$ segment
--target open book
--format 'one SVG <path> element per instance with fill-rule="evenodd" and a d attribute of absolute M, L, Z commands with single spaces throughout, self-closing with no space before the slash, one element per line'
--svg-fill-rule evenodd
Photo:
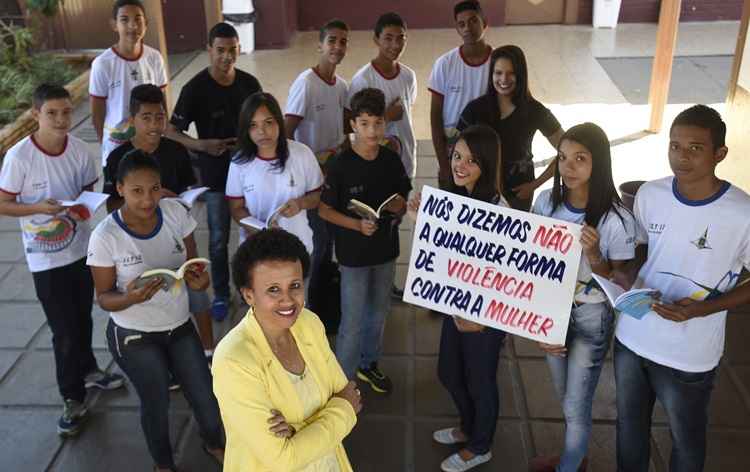
<path fill-rule="evenodd" d="M 641 319 L 648 313 L 652 311 L 652 305 L 659 300 L 657 290 L 645 288 L 626 291 L 620 286 L 599 275 L 592 273 L 592 276 L 601 288 L 615 309 L 624 313 L 637 319 Z"/>
<path fill-rule="evenodd" d="M 76 200 L 60 200 L 59 204 L 64 207 L 77 207 L 81 206 L 87 209 L 89 213 L 84 219 L 87 219 L 94 214 L 95 214 L 99 207 L 109 198 L 108 194 L 96 192 L 85 191 L 80 194 Z"/>
<path fill-rule="evenodd" d="M 155 269 L 147 271 L 140 275 L 136 281 L 135 286 L 139 288 L 145 285 L 151 280 L 155 278 L 161 279 L 162 283 L 162 290 L 169 291 L 177 281 L 183 279 L 188 269 L 200 272 L 205 271 L 210 262 L 207 258 L 194 258 L 185 262 L 175 271 L 168 269 Z"/>
<path fill-rule="evenodd" d="M 177 200 L 186 206 L 191 209 L 199 196 L 205 192 L 209 190 L 209 187 L 200 187 L 188 190 L 180 194 L 179 197 L 173 197 L 169 199 Z"/>
<path fill-rule="evenodd" d="M 384 208 L 395 199 L 400 196 L 397 192 L 386 199 L 376 210 L 371 207 L 370 206 L 355 199 L 351 199 L 347 207 L 348 210 L 351 211 L 364 219 L 375 221 L 383 217 L 383 212 L 388 210 Z"/>
<path fill-rule="evenodd" d="M 240 224 L 250 226 L 259 230 L 268 229 L 278 225 L 279 219 L 283 218 L 281 211 L 286 207 L 286 203 L 272 212 L 266 220 L 265 222 L 257 218 L 250 216 L 244 218 L 240 220 Z"/>

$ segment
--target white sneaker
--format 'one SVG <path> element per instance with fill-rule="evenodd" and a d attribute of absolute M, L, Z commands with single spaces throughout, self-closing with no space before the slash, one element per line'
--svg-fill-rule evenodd
<path fill-rule="evenodd" d="M 437 443 L 447 445 L 451 445 L 461 443 L 466 441 L 460 441 L 454 436 L 453 432 L 459 428 L 452 427 L 438 430 L 433 433 L 433 438 Z"/>
<path fill-rule="evenodd" d="M 491 451 L 489 451 L 485 454 L 476 456 L 468 461 L 463 460 L 458 453 L 453 454 L 441 463 L 441 470 L 445 472 L 463 472 L 489 461 L 492 457 Z"/>

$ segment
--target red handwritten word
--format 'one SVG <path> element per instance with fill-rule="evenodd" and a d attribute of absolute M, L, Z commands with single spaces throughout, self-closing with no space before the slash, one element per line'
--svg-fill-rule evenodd
<path fill-rule="evenodd" d="M 573 235 L 567 232 L 567 227 L 556 225 L 548 229 L 544 226 L 540 225 L 533 239 L 533 243 L 545 248 L 554 250 L 563 254 L 566 254 L 571 247 L 574 240 Z"/>
<path fill-rule="evenodd" d="M 534 287 L 533 283 L 520 280 L 513 276 L 506 275 L 496 271 L 495 267 L 489 266 L 482 267 L 459 261 L 448 259 L 448 276 L 453 277 L 462 281 L 473 285 L 495 290 L 509 296 L 521 299 L 531 300 L 533 293 Z"/>
<path fill-rule="evenodd" d="M 490 303 L 485 312 L 484 317 L 492 320 L 509 327 L 514 328 L 518 328 L 533 335 L 541 335 L 548 336 L 550 331 L 554 326 L 554 322 L 551 318 L 528 311 L 523 310 L 493 299 Z"/>

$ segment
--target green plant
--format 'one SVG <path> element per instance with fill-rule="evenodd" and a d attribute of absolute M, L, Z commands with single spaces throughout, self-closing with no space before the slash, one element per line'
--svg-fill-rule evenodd
<path fill-rule="evenodd" d="M 17 64 L 22 67 L 26 67 L 30 59 L 29 48 L 33 45 L 34 37 L 33 33 L 30 29 L 7 23 L 0 19 L 0 46 L 2 53 L 2 62 L 6 64 Z"/>
<path fill-rule="evenodd" d="M 62 1 L 63 0 L 27 0 L 26 5 L 30 10 L 37 11 L 48 17 L 54 16 L 57 12 Z"/>

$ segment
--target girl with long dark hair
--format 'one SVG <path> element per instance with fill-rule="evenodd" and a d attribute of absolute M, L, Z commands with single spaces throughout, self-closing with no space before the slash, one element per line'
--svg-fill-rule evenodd
<path fill-rule="evenodd" d="M 607 277 L 634 257 L 635 245 L 635 229 L 633 216 L 623 205 L 614 185 L 611 168 L 610 143 L 604 131 L 593 123 L 583 123 L 569 129 L 561 138 L 555 167 L 553 188 L 541 193 L 534 204 L 533 213 L 583 225 L 581 240 L 583 251 L 580 263 L 566 342 L 562 345 L 539 344 L 545 352 L 556 392 L 562 404 L 566 425 L 564 449 L 561 457 L 537 457 L 532 462 L 532 470 L 539 472 L 575 472 L 586 468 L 586 457 L 592 422 L 592 403 L 605 357 L 614 331 L 615 315 L 603 292 L 592 279 L 592 273 Z"/>
<path fill-rule="evenodd" d="M 539 130 L 556 149 L 563 131 L 560 124 L 551 111 L 533 97 L 528 87 L 528 71 L 525 55 L 519 47 L 507 44 L 492 51 L 490 62 L 490 75 L 486 93 L 468 104 L 463 111 L 457 126 L 460 131 L 473 124 L 485 124 L 497 131 L 502 147 L 502 167 L 504 196 L 513 208 L 529 211 L 534 191 L 552 176 L 554 165 L 550 165 L 540 177 L 535 179 L 531 148 L 534 135 Z"/>

